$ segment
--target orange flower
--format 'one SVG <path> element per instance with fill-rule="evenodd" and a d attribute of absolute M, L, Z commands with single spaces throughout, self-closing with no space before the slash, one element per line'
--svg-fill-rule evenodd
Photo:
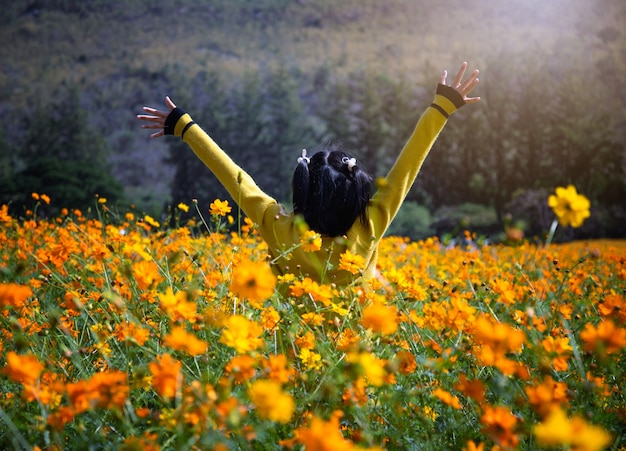
<path fill-rule="evenodd" d="M 153 377 L 152 382 L 153 387 L 158 394 L 167 399 L 174 397 L 182 384 L 182 375 L 181 371 L 182 367 L 182 363 L 173 359 L 169 354 L 164 354 L 161 356 L 157 357 L 157 361 L 149 363 L 149 369 Z"/>
<path fill-rule="evenodd" d="M 613 321 L 609 320 L 602 320 L 596 328 L 592 324 L 587 323 L 584 330 L 580 334 L 580 339 L 584 342 L 583 347 L 587 352 L 598 352 L 601 354 L 612 354 L 620 352 L 626 345 L 626 329 L 616 327 Z"/>
<path fill-rule="evenodd" d="M 355 275 L 361 274 L 365 267 L 365 260 L 362 256 L 357 254 L 353 254 L 348 250 L 341 254 L 338 269 L 347 271 Z"/>
<path fill-rule="evenodd" d="M 256 363 L 256 359 L 248 355 L 235 355 L 231 359 L 224 368 L 225 374 L 233 378 L 236 382 L 240 383 L 248 381 L 254 377 L 256 371 L 255 367 Z"/>
<path fill-rule="evenodd" d="M 380 303 L 376 302 L 365 307 L 362 312 L 361 325 L 366 329 L 370 329 L 375 332 L 380 333 L 383 335 L 390 335 L 396 332 L 398 328 L 397 309 L 395 306 L 386 306 Z"/>
<path fill-rule="evenodd" d="M 347 330 L 342 331 L 339 336 L 337 340 L 337 349 L 344 352 L 355 348 L 360 341 L 360 337 L 354 330 L 350 329 L 345 329 Z"/>
<path fill-rule="evenodd" d="M 121 371 L 115 370 L 106 371 L 94 374 L 88 382 L 89 390 L 95 395 L 92 395 L 96 401 L 94 406 L 108 409 L 115 408 L 123 408 L 130 391 L 127 381 L 127 374 Z"/>
<path fill-rule="evenodd" d="M 552 358 L 552 365 L 556 371 L 565 371 L 568 367 L 568 360 L 569 356 L 573 350 L 567 337 L 561 337 L 547 336 L 542 342 L 543 348 L 549 353 Z"/>
<path fill-rule="evenodd" d="M 116 327 L 114 335 L 117 339 L 122 341 L 127 340 L 136 342 L 140 346 L 144 345 L 148 339 L 150 335 L 150 331 L 132 322 L 125 322 L 117 325 Z"/>
<path fill-rule="evenodd" d="M 11 379 L 16 382 L 18 382 L 25 386 L 30 385 L 34 385 L 39 377 L 44 368 L 35 355 L 31 354 L 23 355 L 19 355 L 12 351 L 7 354 L 7 366 L 1 371 Z"/>
<path fill-rule="evenodd" d="M 330 306 L 333 295 L 332 289 L 326 285 L 321 285 L 307 277 L 300 281 L 296 279 L 290 287 L 290 294 L 295 297 L 306 295 L 310 296 L 313 301 L 319 301 L 325 306 Z"/>
<path fill-rule="evenodd" d="M 200 340 L 194 335 L 187 332 L 184 327 L 174 327 L 164 341 L 168 346 L 175 350 L 184 352 L 192 356 L 197 356 L 206 353 L 208 348 L 208 344 Z"/>
<path fill-rule="evenodd" d="M 485 386 L 480 380 L 476 379 L 472 380 L 468 380 L 464 374 L 459 375 L 459 382 L 455 384 L 454 388 L 462 393 L 466 396 L 470 398 L 481 404 L 485 401 Z"/>
<path fill-rule="evenodd" d="M 303 233 L 301 237 L 300 242 L 302 244 L 302 248 L 304 252 L 313 252 L 321 250 L 322 240 L 321 235 L 312 230 L 308 230 Z"/>
<path fill-rule="evenodd" d="M 278 325 L 281 318 L 279 313 L 271 305 L 270 307 L 263 309 L 260 316 L 260 320 L 261 324 L 265 330 L 271 331 L 275 329 Z"/>
<path fill-rule="evenodd" d="M 66 424 L 73 420 L 75 414 L 70 406 L 60 407 L 57 411 L 51 413 L 47 420 L 47 424 L 52 428 L 57 431 L 62 431 Z"/>
<path fill-rule="evenodd" d="M 614 315 L 619 318 L 622 323 L 626 323 L 626 306 L 625 297 L 621 295 L 615 294 L 608 294 L 604 299 L 598 306 L 598 309 L 603 317 L 611 317 Z"/>
<path fill-rule="evenodd" d="M 186 320 L 192 323 L 196 321 L 197 310 L 197 306 L 195 302 L 191 302 L 187 300 L 187 293 L 184 291 L 179 291 L 174 293 L 171 287 L 168 287 L 165 294 L 161 293 L 159 297 L 161 308 L 175 321 L 182 321 Z"/>
<path fill-rule="evenodd" d="M 399 373 L 406 375 L 412 374 L 417 368 L 416 360 L 413 354 L 409 351 L 401 350 L 396 355 L 395 362 L 398 367 Z"/>
<path fill-rule="evenodd" d="M 433 395 L 439 399 L 446 404 L 456 409 L 461 409 L 462 407 L 458 398 L 458 397 L 440 388 L 436 388 L 433 392 Z"/>
<path fill-rule="evenodd" d="M 263 329 L 259 324 L 242 316 L 236 315 L 227 318 L 224 322 L 225 327 L 220 338 L 220 342 L 230 347 L 234 348 L 237 353 L 246 353 L 256 349 L 263 345 L 264 342 L 262 337 Z"/>
<path fill-rule="evenodd" d="M 362 406 L 366 404 L 368 399 L 367 392 L 367 383 L 363 377 L 358 377 L 353 383 L 347 386 L 342 394 L 342 399 L 345 403 L 349 403 L 357 405 Z"/>
<path fill-rule="evenodd" d="M 156 264 L 151 261 L 143 260 L 132 265 L 132 273 L 139 289 L 143 291 L 144 290 L 150 289 L 157 285 L 163 279 Z"/>
<path fill-rule="evenodd" d="M 492 283 L 493 292 L 499 295 L 498 301 L 499 301 L 507 305 L 511 305 L 515 303 L 518 297 L 517 293 L 514 289 L 514 287 L 512 283 L 505 279 L 496 278 Z"/>
<path fill-rule="evenodd" d="M 240 298 L 247 299 L 257 308 L 263 307 L 261 303 L 273 295 L 276 282 L 276 278 L 267 263 L 258 261 L 242 262 L 234 267 L 230 287 L 231 292 Z"/>
<path fill-rule="evenodd" d="M 33 293 L 31 288 L 27 286 L 13 283 L 0 284 L 0 308 L 8 306 L 12 306 L 16 308 L 20 308 L 26 305 L 28 299 L 32 297 Z"/>
<path fill-rule="evenodd" d="M 251 401 L 254 405 L 258 415 L 263 418 L 282 423 L 289 422 L 294 410 L 294 401 L 293 397 L 282 390 L 280 384 L 271 380 L 256 380 L 247 391 Z"/>
<path fill-rule="evenodd" d="M 524 332 L 509 325 L 491 320 L 485 315 L 478 317 L 474 325 L 474 334 L 477 343 L 481 345 L 481 349 L 476 355 L 480 362 L 485 365 L 494 366 L 507 375 L 514 374 L 517 370 L 520 364 L 507 358 L 506 355 L 511 352 L 520 352 L 526 338 Z"/>
<path fill-rule="evenodd" d="M 344 438 L 340 430 L 339 420 L 343 414 L 337 410 L 327 422 L 318 417 L 314 417 L 308 427 L 301 427 L 295 430 L 295 435 L 296 441 L 302 444 L 307 449 L 325 451 L 337 450 L 348 451 L 355 449 L 354 444 L 350 441 Z"/>
<path fill-rule="evenodd" d="M 8 206 L 7 204 L 3 204 L 0 208 L 0 223 L 11 223 L 13 219 L 12 218 L 9 214 L 8 211 Z"/>
<path fill-rule="evenodd" d="M 483 431 L 493 439 L 499 446 L 506 448 L 515 448 L 519 442 L 519 438 L 514 433 L 518 420 L 516 416 L 511 412 L 509 408 L 502 406 L 485 406 L 483 414 L 479 421 L 483 424 Z"/>
<path fill-rule="evenodd" d="M 294 368 L 290 367 L 288 363 L 287 358 L 284 354 L 279 354 L 277 355 L 270 355 L 267 360 L 266 366 L 265 368 L 268 373 L 269 379 L 273 380 L 279 383 L 285 383 L 294 377 L 295 373 Z"/>
<path fill-rule="evenodd" d="M 541 384 L 530 387 L 526 387 L 525 391 L 528 397 L 530 403 L 537 412 L 541 415 L 545 415 L 554 408 L 560 406 L 568 401 L 567 390 L 567 385 L 563 382 L 557 382 L 553 380 L 551 376 L 546 376 Z"/>
<path fill-rule="evenodd" d="M 229 213 L 230 213 L 232 209 L 229 205 L 227 200 L 223 201 L 219 199 L 215 199 L 210 205 L 210 209 L 209 210 L 212 215 L 224 216 Z"/>
<path fill-rule="evenodd" d="M 469 440 L 466 445 L 466 446 L 462 448 L 462 451 L 484 451 L 484 448 L 485 444 L 483 443 L 476 444 L 473 440 Z"/>

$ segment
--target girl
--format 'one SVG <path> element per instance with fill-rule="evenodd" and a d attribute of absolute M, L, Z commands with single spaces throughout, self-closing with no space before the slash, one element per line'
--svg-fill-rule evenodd
<path fill-rule="evenodd" d="M 260 235 L 267 243 L 273 271 L 279 276 L 289 273 L 309 277 L 317 282 L 344 285 L 354 282 L 354 277 L 350 272 L 338 269 L 339 257 L 347 251 L 363 257 L 366 263 L 361 277 L 366 280 L 375 276 L 379 242 L 399 209 L 415 179 L 427 155 L 450 115 L 465 104 L 478 102 L 481 97 L 467 97 L 479 82 L 477 69 L 464 81 L 467 63 L 463 63 L 452 85 L 446 85 L 447 71 L 442 72 L 433 103 L 426 109 L 382 185 L 372 197 L 372 178 L 361 169 L 358 162 L 352 155 L 336 150 L 321 151 L 309 157 L 304 149 L 298 159 L 292 182 L 293 196 L 293 212 L 289 212 L 274 199 L 263 192 L 249 175 L 237 165 L 187 113 L 176 107 L 168 96 L 164 99 L 169 112 L 147 107 L 142 108 L 148 115 L 137 115 L 138 119 L 148 122 L 141 128 L 158 129 L 150 138 L 172 135 L 182 138 L 209 169 L 214 173 L 243 211 L 258 227 Z M 306 229 L 310 229 L 322 235 L 322 248 L 315 252 L 305 252 L 299 244 Z"/>

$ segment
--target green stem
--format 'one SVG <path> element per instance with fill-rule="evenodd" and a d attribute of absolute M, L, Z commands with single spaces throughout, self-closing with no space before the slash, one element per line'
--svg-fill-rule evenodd
<path fill-rule="evenodd" d="M 552 223 L 547 237 L 546 240 L 545 247 L 549 247 L 551 243 L 558 225 L 558 221 L 556 218 Z"/>

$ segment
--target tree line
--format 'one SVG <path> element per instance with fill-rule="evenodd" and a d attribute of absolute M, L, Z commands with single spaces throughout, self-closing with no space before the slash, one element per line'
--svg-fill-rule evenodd
<path fill-rule="evenodd" d="M 456 112 L 438 139 L 400 213 L 394 232 L 415 238 L 453 228 L 460 218 L 453 211 L 467 211 L 467 205 L 480 206 L 474 224 L 489 234 L 501 229 L 506 217 L 524 221 L 527 234 L 541 234 L 550 225 L 547 197 L 556 187 L 572 183 L 592 202 L 592 217 L 573 237 L 624 236 L 623 222 L 626 217 L 623 201 L 626 190 L 624 143 L 619 131 L 620 119 L 608 86 L 588 83 L 583 77 L 563 71 L 556 76 L 544 67 L 526 65 L 527 69 L 510 74 L 503 64 L 489 64 L 488 78 L 477 88 L 483 101 Z M 166 69 L 160 74 L 133 74 L 144 79 L 144 89 L 127 91 L 139 105 L 150 90 L 177 85 L 176 99 L 231 157 L 253 176 L 266 192 L 290 206 L 290 177 L 302 147 L 314 151 L 334 141 L 355 155 L 374 177 L 385 176 L 422 112 L 432 100 L 435 86 L 432 80 L 413 80 L 361 71 L 342 74 L 325 65 L 310 75 L 296 69 L 280 66 L 261 68 L 236 80 L 226 80 L 217 72 L 206 71 L 188 78 L 177 68 Z M 54 197 L 56 206 L 89 209 L 95 193 L 123 205 L 137 202 L 124 196 L 124 180 L 119 180 L 106 158 L 113 153 L 123 154 L 126 149 L 112 149 L 110 141 L 88 120 L 94 105 L 83 106 L 80 87 L 68 86 L 62 95 L 21 117 L 22 134 L 11 141 L 0 131 L 2 174 L 1 203 L 9 203 L 14 211 L 21 212 L 31 204 L 30 192 L 44 192 Z M 162 209 L 195 199 L 207 206 L 214 198 L 229 198 L 218 182 L 181 140 L 166 138 L 169 147 L 167 163 L 175 169 L 169 196 Z M 424 225 L 420 230 L 408 229 L 415 222 Z M 479 221 L 491 211 L 494 219 Z"/>

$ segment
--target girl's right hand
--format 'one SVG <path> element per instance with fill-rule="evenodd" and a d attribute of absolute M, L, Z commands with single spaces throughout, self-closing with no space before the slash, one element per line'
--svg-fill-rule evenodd
<path fill-rule="evenodd" d="M 157 138 L 164 135 L 164 130 L 165 122 L 169 114 L 176 106 L 167 95 L 164 102 L 169 109 L 169 111 L 162 111 L 146 106 L 142 108 L 146 112 L 151 114 L 147 115 L 137 115 L 137 119 L 148 122 L 140 127 L 146 129 L 161 129 L 149 136 L 152 138 Z"/>
<path fill-rule="evenodd" d="M 479 81 L 478 76 L 480 70 L 477 69 L 469 76 L 467 80 L 463 81 L 463 77 L 468 64 L 465 61 L 458 72 L 454 82 L 450 86 L 458 92 L 460 93 L 466 103 L 475 103 L 479 101 L 481 97 L 466 97 L 477 85 Z M 440 78 L 439 83 L 445 85 L 446 83 L 447 71 L 444 70 Z"/>

